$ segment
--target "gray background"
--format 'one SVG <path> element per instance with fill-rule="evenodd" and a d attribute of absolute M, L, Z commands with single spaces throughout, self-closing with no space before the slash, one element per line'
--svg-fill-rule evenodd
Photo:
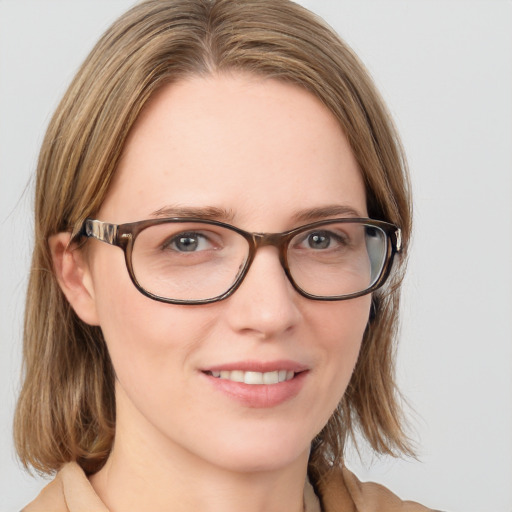
<path fill-rule="evenodd" d="M 361 478 L 380 481 L 402 496 L 451 512 L 511 512 L 512 462 L 512 204 L 512 1 L 502 0 L 306 0 L 300 2 L 324 17 L 350 43 L 368 67 L 394 115 L 409 157 L 415 196 L 415 235 L 405 292 L 398 378 L 415 412 L 412 421 L 420 448 L 420 461 L 378 460 L 364 450 L 362 463 L 351 453 L 348 462 Z M 26 476 L 15 459 L 11 438 L 12 413 L 19 383 L 21 324 L 31 245 L 32 176 L 46 124 L 67 84 L 97 38 L 114 18 L 135 2 L 131 0 L 0 0 L 0 404 L 0 510 L 16 510 L 29 501 L 46 481 Z"/>

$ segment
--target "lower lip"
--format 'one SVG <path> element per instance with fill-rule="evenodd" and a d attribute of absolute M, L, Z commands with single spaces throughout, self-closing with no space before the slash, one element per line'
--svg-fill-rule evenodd
<path fill-rule="evenodd" d="M 296 374 L 291 380 L 269 385 L 261 384 L 252 385 L 219 378 L 203 373 L 208 380 L 217 390 L 245 406 L 252 408 L 268 408 L 275 407 L 295 397 L 303 387 L 308 371 L 304 371 Z"/>

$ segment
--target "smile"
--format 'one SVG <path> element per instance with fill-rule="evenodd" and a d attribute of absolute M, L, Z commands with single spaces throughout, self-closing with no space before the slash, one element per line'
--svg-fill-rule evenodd
<path fill-rule="evenodd" d="M 298 395 L 307 381 L 311 368 L 304 364 L 285 359 L 270 361 L 241 361 L 221 364 L 207 368 L 202 369 L 201 372 L 213 388 L 229 399 L 249 408 L 268 408 L 275 407 L 292 399 Z"/>
<path fill-rule="evenodd" d="M 242 383 L 252 385 L 259 385 L 264 384 L 268 385 L 275 384 L 291 380 L 295 376 L 295 372 L 283 369 L 274 371 L 266 372 L 235 370 L 230 371 L 226 370 L 218 371 L 210 371 L 206 373 L 218 379 Z"/>

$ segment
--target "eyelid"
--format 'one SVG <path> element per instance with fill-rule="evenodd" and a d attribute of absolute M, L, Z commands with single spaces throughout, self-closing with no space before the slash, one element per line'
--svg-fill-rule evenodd
<path fill-rule="evenodd" d="M 216 244 L 210 238 L 195 231 L 185 231 L 181 232 L 178 232 L 165 239 L 161 245 L 163 250 L 167 249 L 172 250 L 178 252 L 188 252 L 186 251 L 181 251 L 177 245 L 182 238 L 191 238 L 197 240 L 197 244 L 198 250 L 205 250 L 205 248 L 199 249 L 201 246 L 201 244 L 206 244 L 208 248 L 212 247 Z M 196 251 L 190 251 L 193 252 L 198 252 Z"/>
<path fill-rule="evenodd" d="M 292 246 L 299 246 L 308 240 L 309 236 L 316 233 L 321 234 L 326 234 L 324 235 L 337 243 L 345 243 L 348 238 L 348 235 L 343 236 L 343 234 L 338 233 L 334 230 L 327 229 L 323 229 L 321 225 L 317 227 L 314 227 L 301 232 L 292 239 Z M 297 240 L 294 242 L 295 238 Z"/>

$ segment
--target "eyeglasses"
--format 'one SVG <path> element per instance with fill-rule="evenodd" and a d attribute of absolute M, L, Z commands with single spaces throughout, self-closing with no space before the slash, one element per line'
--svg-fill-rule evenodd
<path fill-rule="evenodd" d="M 315 300 L 343 300 L 358 297 L 372 292 L 382 286 L 390 273 L 394 255 L 401 251 L 401 230 L 387 222 L 358 218 L 333 219 L 311 223 L 282 233 L 251 233 L 222 222 L 197 218 L 164 218 L 117 225 L 91 219 L 84 221 L 80 234 L 120 247 L 124 251 L 126 265 L 132 282 L 141 293 L 157 301 L 175 304 L 206 304 L 226 299 L 239 287 L 249 270 L 258 248 L 272 245 L 278 249 L 280 262 L 291 284 L 302 296 Z"/>

